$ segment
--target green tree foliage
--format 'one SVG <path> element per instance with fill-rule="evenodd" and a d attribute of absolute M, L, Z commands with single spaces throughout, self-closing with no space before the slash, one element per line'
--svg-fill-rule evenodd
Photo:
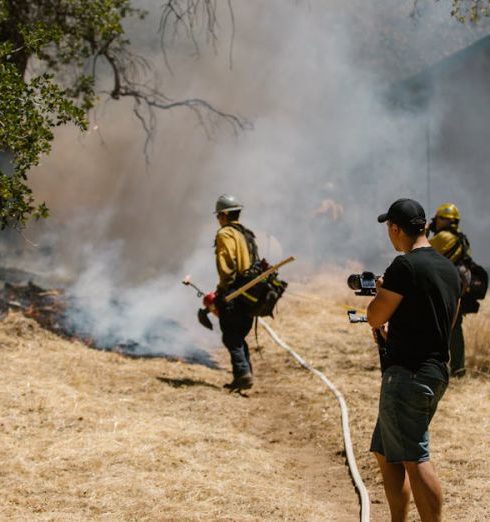
<path fill-rule="evenodd" d="M 452 0 L 452 4 L 451 15 L 460 22 L 464 23 L 466 22 L 475 23 L 485 17 L 490 17 L 490 0 Z M 413 0 L 413 15 L 417 14 L 418 8 L 419 0 Z"/>
<path fill-rule="evenodd" d="M 83 110 L 66 97 L 65 93 L 49 74 L 43 74 L 24 80 L 15 64 L 9 62 L 12 50 L 9 46 L 5 46 L 0 52 L 0 149 L 12 157 L 12 169 L 8 172 L 0 172 L 0 223 L 3 228 L 9 224 L 15 225 L 24 223 L 28 216 L 33 213 L 36 217 L 47 216 L 46 205 L 34 206 L 32 193 L 26 183 L 28 170 L 38 163 L 41 155 L 50 151 L 54 127 L 71 121 L 83 129 L 87 128 Z"/>
<path fill-rule="evenodd" d="M 451 13 L 453 16 L 461 22 L 470 22 L 474 23 L 478 22 L 481 18 L 490 16 L 490 0 L 453 0 L 452 3 L 453 7 Z"/>
<path fill-rule="evenodd" d="M 134 100 L 134 110 L 149 138 L 155 127 L 154 110 L 185 106 L 193 110 L 202 122 L 205 113 L 230 123 L 235 131 L 246 124 L 239 117 L 222 112 L 202 99 L 170 100 L 149 81 L 141 79 L 152 66 L 144 58 L 136 56 L 131 52 L 131 43 L 125 35 L 124 24 L 129 18 L 145 18 L 145 12 L 133 7 L 131 0 L 0 0 L 0 154 L 12 157 L 12 169 L 0 169 L 0 226 L 22 226 L 31 216 L 39 217 L 48 215 L 45 204 L 37 205 L 27 183 L 30 169 L 39 163 L 41 156 L 49 153 L 54 136 L 53 131 L 56 126 L 71 123 L 83 130 L 87 127 L 86 113 L 96 104 L 98 95 L 106 95 L 115 100 L 128 96 Z M 193 38 L 195 28 L 201 24 L 214 39 L 216 23 L 216 0 L 166 0 L 162 5 L 161 42 L 165 54 L 165 35 L 168 28 L 177 29 L 182 26 L 189 37 Z M 96 79 L 101 70 L 111 73 L 112 83 L 110 89 L 96 93 Z"/>

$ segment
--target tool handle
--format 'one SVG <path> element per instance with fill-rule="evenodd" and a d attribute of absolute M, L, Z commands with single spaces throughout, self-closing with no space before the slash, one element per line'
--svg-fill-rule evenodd
<path fill-rule="evenodd" d="M 284 265 L 291 262 L 295 260 L 295 256 L 291 256 L 287 258 L 266 270 L 255 278 L 225 297 L 224 300 L 227 303 L 234 299 L 254 286 L 274 272 Z"/>

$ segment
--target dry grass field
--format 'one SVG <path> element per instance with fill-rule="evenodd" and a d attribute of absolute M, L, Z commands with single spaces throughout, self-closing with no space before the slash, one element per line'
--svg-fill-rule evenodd
<path fill-rule="evenodd" d="M 0 392 L 0 520 L 35 521 L 358 521 L 359 503 L 345 465 L 337 401 L 319 379 L 301 368 L 259 329 L 261 351 L 253 352 L 257 385 L 245 396 L 225 392 L 221 385 L 230 379 L 228 358 L 217 337 L 215 356 L 222 368 L 218 370 L 161 359 L 129 359 L 116 354 L 91 350 L 82 344 L 62 340 L 18 314 L 10 314 L 0 325 L 0 361 L 3 380 Z M 351 431 L 358 465 L 371 497 L 373 522 L 389 520 L 380 477 L 368 448 L 376 411 L 380 377 L 376 354 L 366 325 L 348 325 L 345 305 L 364 306 L 366 301 L 351 295 L 344 287 L 344 273 L 334 279 L 322 277 L 293 284 L 272 325 L 280 336 L 308 361 L 327 375 L 344 394 L 349 408 Z M 466 318 L 464 325 L 468 343 L 469 374 L 462 379 L 452 381 L 432 426 L 432 458 L 442 479 L 446 503 L 444 521 L 490 521 L 490 465 L 487 459 L 490 445 L 490 307 L 485 303 L 480 315 Z M 418 520 L 414 509 L 410 521 Z"/>

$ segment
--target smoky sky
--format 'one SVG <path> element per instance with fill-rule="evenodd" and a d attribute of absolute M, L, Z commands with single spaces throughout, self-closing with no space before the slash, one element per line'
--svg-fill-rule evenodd
<path fill-rule="evenodd" d="M 32 174 L 32 187 L 38 200 L 45 200 L 53 214 L 46 223 L 31 225 L 25 233 L 37 248 L 17 240 L 15 264 L 74 283 L 77 289 L 104 286 L 106 298 L 116 288 L 158 288 L 160 300 L 144 298 L 155 306 L 178 309 L 181 317 L 195 298 L 174 285 L 189 272 L 207 290 L 216 284 L 212 242 L 218 224 L 212 213 L 216 198 L 223 193 L 235 194 L 244 204 L 243 222 L 258 232 L 262 252 L 274 261 L 291 254 L 298 256 L 297 266 L 312 267 L 355 260 L 374 270 L 382 270 L 394 254 L 376 217 L 400 196 L 418 198 L 430 216 L 438 204 L 451 199 L 462 208 L 464 228 L 481 263 L 490 265 L 490 249 L 485 242 L 481 211 L 485 198 L 474 198 L 465 180 L 469 170 L 466 145 L 486 131 L 488 116 L 477 109 L 484 95 L 465 98 L 466 113 L 472 115 L 458 139 L 458 158 L 443 152 L 456 149 L 444 142 L 455 101 L 440 94 L 428 110 L 395 110 L 384 100 L 386 91 L 485 36 L 486 26 L 463 26 L 450 18 L 450 1 L 418 1 L 415 13 L 410 1 L 401 7 L 388 0 L 364 1 L 233 1 L 235 28 L 233 33 L 226 1 L 218 10 L 217 44 L 209 45 L 204 29 L 196 32 L 197 49 L 182 32 L 165 41 L 169 67 L 165 63 L 160 49 L 159 11 L 154 2 L 138 2 L 152 12 L 145 22 L 134 21 L 127 27 L 137 51 L 151 61 L 160 88 L 172 99 L 201 97 L 220 109 L 246 118 L 254 128 L 235 135 L 225 124 L 212 120 L 206 133 L 192 112 L 183 108 L 158 113 L 158 127 L 149 146 L 150 165 L 146 165 L 143 152 L 145 136 L 129 102 L 102 102 L 91 116 L 91 129 L 85 136 L 70 128 L 58 131 L 53 151 Z M 473 182 L 480 194 L 488 194 L 488 176 L 482 167 Z M 470 81 L 464 77 L 450 78 L 456 92 Z M 471 83 L 489 81 L 483 67 Z M 486 161 L 485 151 L 477 161 Z"/>

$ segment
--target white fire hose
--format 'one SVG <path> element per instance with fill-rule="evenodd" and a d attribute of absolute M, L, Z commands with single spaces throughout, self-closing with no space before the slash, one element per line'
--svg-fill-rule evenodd
<path fill-rule="evenodd" d="M 259 318 L 259 322 L 274 341 L 274 342 L 287 351 L 298 361 L 300 365 L 307 369 L 319 377 L 333 393 L 337 399 L 339 403 L 341 411 L 342 428 L 345 450 L 348 464 L 350 472 L 361 501 L 360 518 L 360 522 L 369 522 L 370 518 L 370 502 L 367 490 L 360 476 L 355 459 L 350 435 L 347 406 L 344 398 L 335 386 L 324 374 L 312 367 L 302 359 L 299 355 L 280 339 L 274 331 L 263 319 Z"/>

